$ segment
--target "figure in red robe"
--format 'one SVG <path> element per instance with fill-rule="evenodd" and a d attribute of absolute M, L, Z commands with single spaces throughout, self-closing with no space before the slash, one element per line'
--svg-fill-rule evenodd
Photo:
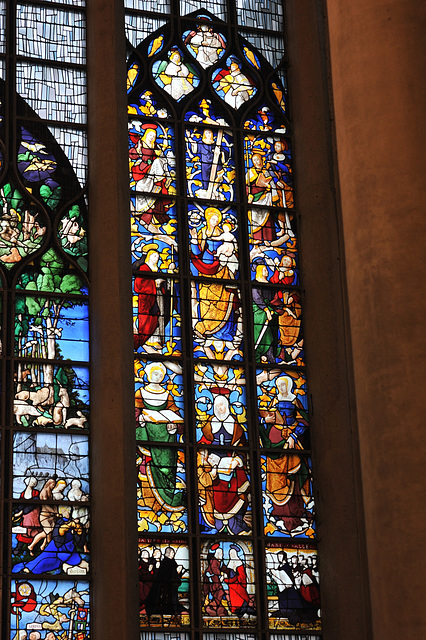
<path fill-rule="evenodd" d="M 230 548 L 229 555 L 230 559 L 226 568 L 227 577 L 224 582 L 228 584 L 228 596 L 230 604 L 230 608 L 231 612 L 241 618 L 244 614 L 251 615 L 255 615 L 256 611 L 251 605 L 251 600 L 247 590 L 247 577 L 245 567 L 243 562 L 240 558 L 238 554 L 243 554 L 242 548 L 233 543 Z"/>
<path fill-rule="evenodd" d="M 135 350 L 144 345 L 154 333 L 157 329 L 159 325 L 160 309 L 157 296 L 163 293 L 157 289 L 156 279 L 147 277 L 135 277 L 134 290 L 138 297 L 138 322 L 137 329 L 134 334 L 134 346 Z M 150 250 L 147 254 L 145 261 L 139 268 L 139 272 L 149 274 L 156 272 L 158 268 L 159 253 L 154 250 Z"/>

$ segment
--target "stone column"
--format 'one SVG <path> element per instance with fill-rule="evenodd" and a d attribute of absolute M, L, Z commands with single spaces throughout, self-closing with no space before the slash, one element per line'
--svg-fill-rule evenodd
<path fill-rule="evenodd" d="M 128 176 L 124 13 L 122 0 L 91 0 L 87 3 L 88 21 L 89 156 L 90 267 L 91 285 L 91 370 L 92 488 L 93 500 L 92 545 L 94 593 L 92 602 L 94 638 L 105 640 L 138 640 L 138 600 L 134 402 L 131 288 L 130 237 Z"/>

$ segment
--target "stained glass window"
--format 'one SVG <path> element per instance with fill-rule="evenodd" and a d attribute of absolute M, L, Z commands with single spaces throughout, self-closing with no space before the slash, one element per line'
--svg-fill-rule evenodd
<path fill-rule="evenodd" d="M 320 602 L 307 385 L 304 350 L 302 300 L 299 275 L 298 214 L 293 179 L 293 146 L 289 131 L 283 33 L 284 3 L 216 0 L 209 2 L 151 3 L 126 1 L 128 46 L 128 120 L 130 207 L 132 236 L 135 405 L 141 639 L 175 637 L 184 640 L 193 629 L 207 640 L 254 640 L 265 634 L 272 640 L 318 640 L 321 636 Z"/>
<path fill-rule="evenodd" d="M 8 638 L 54 640 L 62 637 L 85 639 L 90 635 L 90 593 L 91 589 L 89 428 L 90 418 L 89 374 L 89 331 L 87 162 L 86 109 L 86 25 L 84 3 L 62 1 L 59 8 L 50 2 L 16 3 L 1 4 L 0 32 L 6 18 L 10 29 L 7 41 L 2 37 L 0 57 L 4 71 L 0 84 L 0 147 L 2 163 L 0 178 L 0 255 L 2 356 L 1 361 L 1 458 L 4 482 L 2 486 L 1 539 L 3 553 L 2 628 Z"/>

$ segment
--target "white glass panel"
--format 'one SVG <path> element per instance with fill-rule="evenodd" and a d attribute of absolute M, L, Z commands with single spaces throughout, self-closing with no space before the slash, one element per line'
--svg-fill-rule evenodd
<path fill-rule="evenodd" d="M 64 11 L 47 7 L 28 6 L 20 4 L 17 7 L 17 54 L 48 60 L 81 64 L 85 64 L 85 22 L 84 15 L 80 12 Z"/>
<path fill-rule="evenodd" d="M 49 127 L 49 128 L 56 140 L 63 150 L 66 156 L 70 162 L 82 187 L 86 183 L 87 177 L 87 136 L 84 131 L 54 127 Z"/>
<path fill-rule="evenodd" d="M 25 63 L 18 63 L 16 70 L 16 83 L 17 91 L 21 96 L 36 112 L 43 119 L 80 123 L 86 123 L 86 75 L 83 71 L 72 69 L 52 68 L 39 65 L 32 65 Z"/>

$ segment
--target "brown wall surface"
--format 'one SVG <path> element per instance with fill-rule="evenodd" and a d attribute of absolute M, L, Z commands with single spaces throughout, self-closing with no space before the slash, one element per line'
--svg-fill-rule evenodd
<path fill-rule="evenodd" d="M 424 211 L 426 82 L 425 46 L 426 2 L 403 0 L 327 0 L 327 8 L 338 170 L 345 251 L 348 298 L 359 436 L 374 640 L 424 637 L 426 626 L 426 608 L 424 604 L 424 569 L 426 565 L 425 522 L 424 514 L 426 441 L 423 423 L 423 403 L 426 356 L 424 320 L 426 313 L 426 292 L 424 278 L 425 215 Z"/>
<path fill-rule="evenodd" d="M 324 17 L 319 3 L 308 0 L 286 0 L 286 36 L 289 61 L 288 80 L 289 87 L 290 117 L 293 129 L 296 209 L 298 215 L 307 369 L 310 403 L 315 495 L 317 508 L 318 539 L 324 636 L 325 640 L 371 640 L 368 585 L 363 518 L 362 491 L 360 479 L 355 405 L 351 373 L 350 348 L 345 310 L 346 298 L 340 224 L 337 207 L 330 104 Z"/>
<path fill-rule="evenodd" d="M 138 594 L 136 475 L 134 425 L 134 398 L 130 240 L 130 225 L 128 221 L 128 181 L 127 120 L 124 13 L 122 0 L 96 0 L 88 3 L 87 13 L 88 25 L 89 150 L 90 178 L 89 204 L 90 210 L 91 348 L 91 468 L 92 500 L 93 637 L 104 640 L 135 640 L 139 637 Z"/>

